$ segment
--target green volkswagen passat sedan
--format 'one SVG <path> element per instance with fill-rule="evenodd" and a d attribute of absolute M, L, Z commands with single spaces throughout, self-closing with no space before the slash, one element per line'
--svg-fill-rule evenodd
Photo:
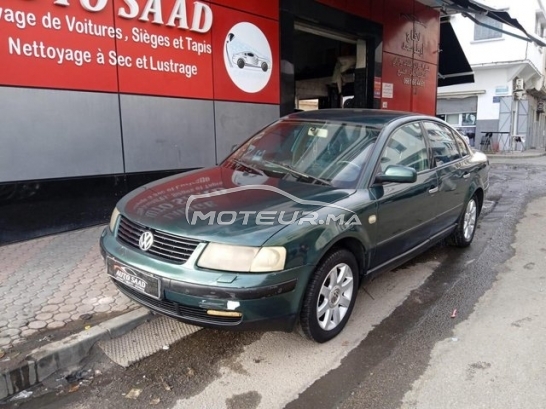
<path fill-rule="evenodd" d="M 324 343 L 339 334 L 351 315 L 360 284 L 365 278 L 400 265 L 444 238 L 460 248 L 471 244 L 488 185 L 489 164 L 485 155 L 470 148 L 456 130 L 437 118 L 400 112 L 343 109 L 306 112 L 289 115 L 270 125 L 246 141 L 218 166 L 177 175 L 145 185 L 120 200 L 99 241 L 108 273 L 122 293 L 150 309 L 185 322 L 206 327 L 230 329 L 261 329 L 291 331 L 297 326 L 312 340 Z"/>

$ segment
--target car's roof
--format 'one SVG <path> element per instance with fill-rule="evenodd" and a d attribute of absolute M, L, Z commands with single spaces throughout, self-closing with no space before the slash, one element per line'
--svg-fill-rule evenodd
<path fill-rule="evenodd" d="M 421 117 L 425 115 L 407 112 L 375 109 L 353 109 L 342 108 L 338 109 L 324 109 L 309 111 L 303 111 L 291 114 L 284 118 L 303 120 L 325 120 L 358 123 L 382 123 L 384 124 L 399 118 L 412 116 Z"/>

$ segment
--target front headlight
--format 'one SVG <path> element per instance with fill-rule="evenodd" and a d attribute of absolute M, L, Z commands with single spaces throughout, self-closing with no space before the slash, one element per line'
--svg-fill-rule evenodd
<path fill-rule="evenodd" d="M 109 227 L 111 232 L 113 233 L 117 222 L 118 216 L 119 218 L 120 213 L 116 207 L 113 212 L 110 219 Z"/>
<path fill-rule="evenodd" d="M 286 249 L 283 247 L 251 247 L 228 245 L 213 243 L 209 243 L 201 255 L 197 263 L 199 267 L 215 270 L 239 272 L 269 272 L 280 271 L 284 269 L 286 257 Z"/>

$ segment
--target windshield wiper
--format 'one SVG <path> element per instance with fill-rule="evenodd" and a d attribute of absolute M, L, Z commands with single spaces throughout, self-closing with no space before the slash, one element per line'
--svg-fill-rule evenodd
<path fill-rule="evenodd" d="M 231 159 L 238 165 L 240 165 L 249 169 L 250 169 L 256 173 L 263 176 L 267 176 L 264 171 L 258 168 L 251 165 L 246 162 L 239 159 Z"/>
<path fill-rule="evenodd" d="M 328 181 L 315 176 L 304 173 L 297 170 L 287 165 L 282 164 L 277 162 L 267 161 L 264 160 L 263 162 L 270 165 L 276 166 L 293 175 L 301 178 L 310 179 L 312 180 L 328 186 L 332 186 L 332 184 Z"/>

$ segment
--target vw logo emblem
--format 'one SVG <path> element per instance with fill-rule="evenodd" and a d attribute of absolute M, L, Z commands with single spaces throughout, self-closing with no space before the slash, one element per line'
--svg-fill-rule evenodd
<path fill-rule="evenodd" d="M 154 241 L 154 237 L 152 233 L 149 231 L 145 231 L 140 237 L 139 241 L 139 245 L 140 249 L 144 251 L 148 251 L 152 246 Z"/>

